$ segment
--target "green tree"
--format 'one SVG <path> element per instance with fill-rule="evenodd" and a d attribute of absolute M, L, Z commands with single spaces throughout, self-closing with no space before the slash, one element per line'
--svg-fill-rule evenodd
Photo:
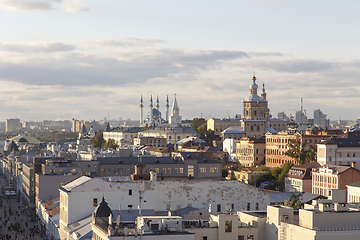
<path fill-rule="evenodd" d="M 106 141 L 104 139 L 102 135 L 102 132 L 101 131 L 97 131 L 95 135 L 91 140 L 91 143 L 95 146 L 93 147 L 100 148 L 104 145 Z"/>
<path fill-rule="evenodd" d="M 285 203 L 284 204 L 284 205 L 294 208 L 294 210 L 298 210 L 301 207 L 300 194 L 293 194 L 291 197 L 291 198 L 286 199 Z"/>
<path fill-rule="evenodd" d="M 110 148 L 115 149 L 119 147 L 115 142 L 115 140 L 113 139 L 108 139 L 108 141 L 107 141 L 100 147 L 108 149 Z"/>
<path fill-rule="evenodd" d="M 295 159 L 298 165 L 307 163 L 312 162 L 316 160 L 317 148 L 310 144 L 306 150 L 306 145 L 305 143 L 301 144 L 299 138 L 296 139 L 290 139 L 288 145 L 288 149 L 285 153 L 286 156 L 289 156 Z"/>
<path fill-rule="evenodd" d="M 317 151 L 317 147 L 312 145 L 309 145 L 306 151 L 305 156 L 305 162 L 307 163 L 316 161 Z"/>
<path fill-rule="evenodd" d="M 205 119 L 201 118 L 195 118 L 191 121 L 190 126 L 196 130 L 197 128 L 205 123 Z"/>
<path fill-rule="evenodd" d="M 295 139 L 290 139 L 288 143 L 288 149 L 285 153 L 285 155 L 295 159 L 297 163 L 297 164 L 301 164 L 302 160 L 303 160 L 302 158 L 304 157 L 302 153 L 302 149 L 303 149 L 301 145 L 300 140 L 299 138 Z"/>

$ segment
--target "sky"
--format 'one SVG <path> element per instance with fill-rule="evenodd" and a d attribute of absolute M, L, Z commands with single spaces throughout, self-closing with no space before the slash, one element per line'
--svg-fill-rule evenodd
<path fill-rule="evenodd" d="M 10 118 L 19 118 L 23 121 L 62 120 L 75 118 L 81 120 L 120 119 L 140 119 L 140 95 L 144 98 L 144 112 L 148 112 L 150 95 L 159 96 L 161 110 L 165 116 L 165 102 L 167 94 L 172 105 L 175 93 L 183 120 L 198 117 L 224 117 L 242 114 L 242 100 L 249 95 L 249 86 L 255 70 L 259 95 L 264 82 L 271 113 L 275 118 L 280 111 L 293 115 L 300 109 L 300 99 L 304 98 L 304 105 L 308 118 L 313 118 L 313 110 L 320 109 L 332 120 L 344 119 L 355 120 L 360 114 L 360 59 L 360 28 L 360 0 L 337 1 L 333 0 L 205 0 L 189 1 L 155 0 L 0 0 L 0 122 Z"/>

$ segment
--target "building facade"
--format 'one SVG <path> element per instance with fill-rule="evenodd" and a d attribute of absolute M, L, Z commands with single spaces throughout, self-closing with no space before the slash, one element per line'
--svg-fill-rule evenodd
<path fill-rule="evenodd" d="M 186 181 L 157 181 L 154 179 L 149 181 L 142 181 L 144 191 L 142 193 L 141 207 L 145 209 L 152 209 L 156 211 L 166 211 L 170 209 L 179 209 L 185 206 L 191 206 L 201 209 L 208 209 L 212 212 L 217 213 L 225 212 L 229 208 L 234 211 L 243 210 L 265 210 L 270 201 L 269 194 L 259 190 L 257 188 L 238 181 L 200 181 L 196 180 Z M 93 212 L 97 205 L 104 196 L 107 200 L 108 204 L 111 209 L 119 209 L 119 204 L 121 209 L 126 209 L 131 211 L 132 208 L 137 209 L 139 204 L 139 181 L 112 181 L 109 179 L 105 180 L 98 178 L 91 178 L 83 176 L 71 182 L 60 188 L 60 233 L 61 239 L 64 239 L 65 229 L 69 225 L 87 217 Z"/>
<path fill-rule="evenodd" d="M 236 142 L 236 154 L 237 162 L 241 164 L 242 166 L 249 167 L 264 164 L 265 162 L 265 137 L 253 138 L 246 137 L 242 138 Z"/>
<path fill-rule="evenodd" d="M 360 181 L 360 171 L 350 166 L 345 166 L 328 165 L 321 167 L 312 171 L 312 193 L 328 197 L 331 189 L 338 189 L 347 190 L 346 185 Z"/>

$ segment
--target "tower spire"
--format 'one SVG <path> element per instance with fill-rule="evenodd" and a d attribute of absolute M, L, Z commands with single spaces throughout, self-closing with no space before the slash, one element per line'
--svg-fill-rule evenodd
<path fill-rule="evenodd" d="M 143 102 L 143 97 L 141 94 L 140 105 L 140 124 L 143 124 L 144 123 L 143 116 L 143 105 L 144 107 Z"/>
<path fill-rule="evenodd" d="M 160 107 L 159 102 L 159 98 L 157 94 L 156 108 L 158 111 Z"/>

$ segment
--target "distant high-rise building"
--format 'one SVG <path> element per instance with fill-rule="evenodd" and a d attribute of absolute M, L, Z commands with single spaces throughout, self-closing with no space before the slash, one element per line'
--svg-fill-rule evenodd
<path fill-rule="evenodd" d="M 20 121 L 21 120 L 16 118 L 14 119 L 7 119 L 6 122 L 6 132 L 18 132 L 21 127 Z"/>
<path fill-rule="evenodd" d="M 326 115 L 322 113 L 322 112 L 319 108 L 318 110 L 314 110 L 314 125 L 321 127 L 327 127 Z"/>
<path fill-rule="evenodd" d="M 290 120 L 288 116 L 284 113 L 284 111 L 280 112 L 278 114 L 278 119 L 283 119 L 281 120 L 289 121 Z"/>
<path fill-rule="evenodd" d="M 299 110 L 301 111 L 296 111 L 295 118 L 295 123 L 300 124 L 306 124 L 308 123 L 307 118 L 307 117 L 304 112 L 305 111 Z"/>

